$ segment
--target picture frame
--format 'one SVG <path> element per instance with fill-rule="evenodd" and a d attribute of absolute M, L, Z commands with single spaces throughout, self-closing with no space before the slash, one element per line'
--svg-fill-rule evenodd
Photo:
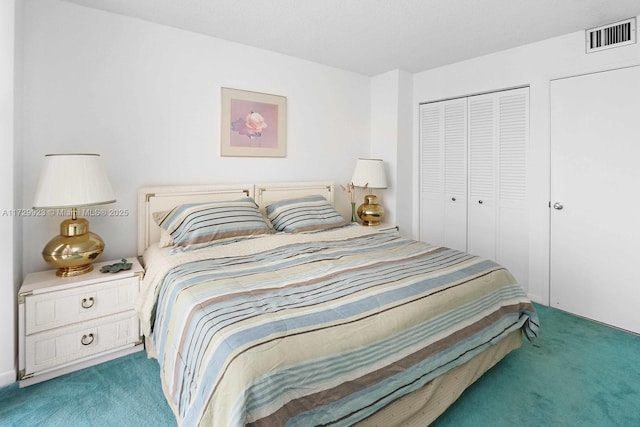
<path fill-rule="evenodd" d="M 221 91 L 221 156 L 262 157 L 286 157 L 286 135 L 287 99 L 283 96 L 223 87 Z"/>

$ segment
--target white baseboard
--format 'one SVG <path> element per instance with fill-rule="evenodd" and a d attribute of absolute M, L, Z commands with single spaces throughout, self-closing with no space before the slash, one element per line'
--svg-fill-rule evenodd
<path fill-rule="evenodd" d="M 17 377 L 16 372 L 15 370 L 9 370 L 11 371 L 0 372 L 0 387 L 3 387 L 12 384 L 16 381 Z"/>

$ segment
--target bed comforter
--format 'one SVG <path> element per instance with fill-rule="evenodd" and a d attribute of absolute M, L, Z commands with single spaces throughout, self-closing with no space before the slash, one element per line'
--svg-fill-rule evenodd
<path fill-rule="evenodd" d="M 159 360 L 164 391 L 180 425 L 238 426 L 243 425 L 268 426 L 354 425 L 397 399 L 415 390 L 454 367 L 459 366 L 519 328 L 532 340 L 538 330 L 538 320 L 532 304 L 509 272 L 496 263 L 458 251 L 398 237 L 393 233 L 362 231 L 363 227 L 349 228 L 307 235 L 277 235 L 168 256 L 165 250 L 153 246 L 145 256 L 147 267 L 139 309 L 144 331 L 153 356 Z"/>

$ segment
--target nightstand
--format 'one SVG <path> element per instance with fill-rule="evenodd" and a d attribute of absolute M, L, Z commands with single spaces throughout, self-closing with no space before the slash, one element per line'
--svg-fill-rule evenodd
<path fill-rule="evenodd" d="M 18 296 L 19 336 L 19 373 L 20 387 L 32 384 L 142 350 L 143 346 L 135 304 L 144 270 L 136 258 L 128 258 L 133 268 L 116 273 L 101 273 L 100 267 L 121 261 L 117 260 L 94 264 L 93 272 L 71 277 L 57 277 L 54 270 L 27 274 Z"/>

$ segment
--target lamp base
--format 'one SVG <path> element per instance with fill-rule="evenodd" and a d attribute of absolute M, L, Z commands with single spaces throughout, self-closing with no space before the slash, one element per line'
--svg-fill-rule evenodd
<path fill-rule="evenodd" d="M 357 215 L 361 220 L 363 225 L 370 226 L 374 226 L 380 224 L 384 216 L 384 210 L 382 206 L 377 203 L 377 196 L 370 194 L 364 196 L 364 203 L 358 207 Z"/>
<path fill-rule="evenodd" d="M 61 234 L 50 240 L 44 248 L 42 254 L 45 261 L 52 267 L 57 268 L 56 275 L 62 277 L 76 276 L 90 272 L 93 268 L 92 263 L 96 261 L 104 250 L 104 241 L 96 234 L 88 231 L 88 221 L 82 218 L 64 220 L 60 225 Z"/>
<path fill-rule="evenodd" d="M 84 266 L 72 267 L 61 267 L 56 270 L 56 276 L 63 277 L 70 277 L 84 274 L 89 272 L 93 270 L 93 264 L 89 264 Z"/>

